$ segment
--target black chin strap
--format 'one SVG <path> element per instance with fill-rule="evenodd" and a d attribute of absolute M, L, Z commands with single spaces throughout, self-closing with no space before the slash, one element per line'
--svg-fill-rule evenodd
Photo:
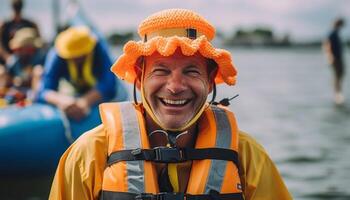
<path fill-rule="evenodd" d="M 213 92 L 211 101 L 208 103 L 212 104 L 215 103 L 216 93 L 216 84 L 214 81 L 213 86 Z"/>
<path fill-rule="evenodd" d="M 138 105 L 136 91 L 136 85 L 137 79 L 136 77 L 134 81 L 133 92 L 133 97 L 135 105 Z"/>

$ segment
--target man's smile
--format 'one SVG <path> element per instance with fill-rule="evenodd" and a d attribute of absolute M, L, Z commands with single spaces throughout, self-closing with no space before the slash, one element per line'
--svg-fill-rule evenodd
<path fill-rule="evenodd" d="M 192 100 L 190 99 L 178 99 L 176 100 L 164 98 L 159 98 L 159 99 L 162 103 L 163 105 L 168 106 L 172 106 L 179 107 L 184 106 L 190 102 Z"/>

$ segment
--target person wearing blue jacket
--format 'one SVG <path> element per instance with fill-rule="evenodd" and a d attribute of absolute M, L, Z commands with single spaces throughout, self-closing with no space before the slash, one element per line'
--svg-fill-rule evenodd
<path fill-rule="evenodd" d="M 65 112 L 69 119 L 73 119 L 78 121 L 87 115 L 91 107 L 103 102 L 111 100 L 116 94 L 116 79 L 110 71 L 110 67 L 112 63 L 107 51 L 88 28 L 84 26 L 78 26 L 69 28 L 58 35 L 55 41 L 55 47 L 50 50 L 44 65 L 44 73 L 37 99 L 40 102 L 48 103 L 56 106 Z M 69 84 L 75 93 L 71 94 L 64 93 L 60 91 L 63 78 L 68 84 L 62 88 L 65 89 Z"/>

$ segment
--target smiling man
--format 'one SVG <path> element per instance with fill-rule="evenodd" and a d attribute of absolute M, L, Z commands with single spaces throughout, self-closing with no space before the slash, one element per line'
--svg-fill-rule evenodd
<path fill-rule="evenodd" d="M 142 199 L 146 200 L 161 199 L 175 200 L 244 199 L 281 199 L 285 200 L 292 199 L 275 166 L 263 148 L 252 138 L 238 129 L 234 115 L 228 108 L 214 102 L 215 96 L 215 84 L 225 83 L 229 85 L 235 85 L 237 71 L 232 63 L 230 52 L 215 48 L 209 43 L 215 37 L 215 29 L 208 21 L 193 11 L 181 9 L 170 9 L 153 14 L 144 20 L 139 27 L 139 34 L 143 41 L 130 41 L 124 47 L 124 52 L 110 69 L 120 78 L 134 85 L 134 102 L 106 103 L 99 105 L 103 124 L 82 135 L 63 155 L 58 166 L 50 194 L 50 199 Z M 136 87 L 141 93 L 142 102 L 138 102 L 136 96 Z M 213 91 L 213 100 L 207 103 L 207 96 Z"/>
<path fill-rule="evenodd" d="M 213 69 L 210 77 L 207 71 L 207 58 L 203 57 L 201 54 L 197 53 L 192 56 L 187 56 L 183 55 L 180 49 L 177 49 L 171 57 L 165 57 L 156 52 L 147 58 L 144 73 L 142 90 L 143 90 L 143 100 L 145 107 L 150 114 L 146 115 L 146 119 L 149 124 L 153 124 L 154 121 L 158 123 L 164 130 L 174 130 L 178 129 L 189 122 L 197 114 L 201 111 L 211 89 L 215 74 Z M 139 68 L 139 72 L 142 72 L 142 68 Z"/>

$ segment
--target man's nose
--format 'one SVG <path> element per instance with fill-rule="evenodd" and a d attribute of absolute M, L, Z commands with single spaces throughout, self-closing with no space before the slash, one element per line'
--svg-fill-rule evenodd
<path fill-rule="evenodd" d="M 186 89 L 186 83 L 185 79 L 181 73 L 173 73 L 169 78 L 166 86 L 169 91 L 173 94 L 176 94 L 180 93 Z"/>

